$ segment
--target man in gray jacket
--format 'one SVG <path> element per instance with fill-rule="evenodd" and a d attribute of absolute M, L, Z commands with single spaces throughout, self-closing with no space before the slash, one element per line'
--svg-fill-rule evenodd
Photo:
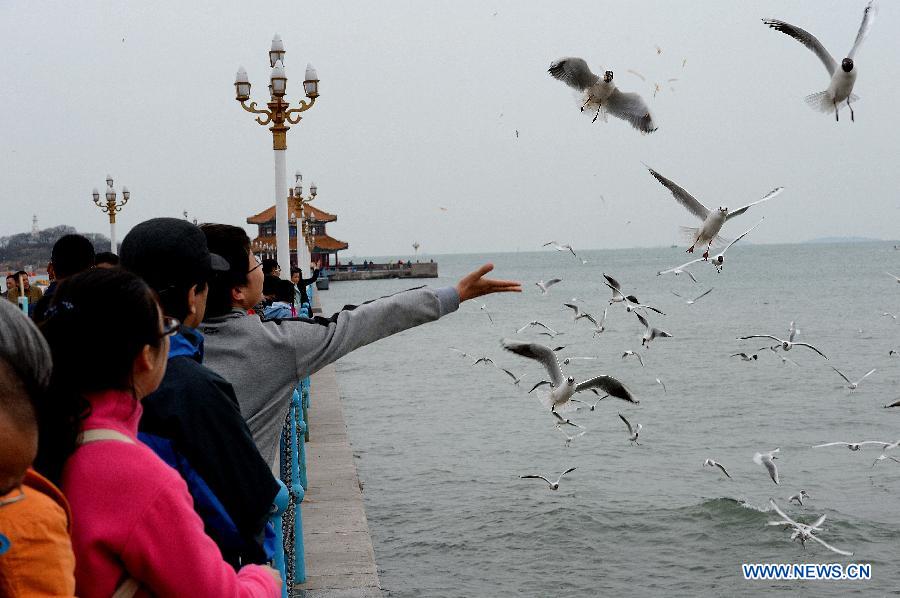
<path fill-rule="evenodd" d="M 330 317 L 264 322 L 246 312 L 261 300 L 263 277 L 261 263 L 250 249 L 250 241 L 244 229 L 228 225 L 212 224 L 202 226 L 210 251 L 223 257 L 230 265 L 229 271 L 221 273 L 210 283 L 205 321 L 200 329 L 205 338 L 205 365 L 228 379 L 233 385 L 241 410 L 260 452 L 270 465 L 274 466 L 280 433 L 289 408 L 292 391 L 300 380 L 358 348 L 401 331 L 435 320 L 456 310 L 462 301 L 497 292 L 522 292 L 519 282 L 484 278 L 494 267 L 488 263 L 460 280 L 456 286 L 439 288 L 419 287 L 367 302 L 359 306 L 348 305 Z"/>

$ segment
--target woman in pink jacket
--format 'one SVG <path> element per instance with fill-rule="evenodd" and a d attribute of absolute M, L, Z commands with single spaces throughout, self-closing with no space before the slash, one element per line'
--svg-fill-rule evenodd
<path fill-rule="evenodd" d="M 165 371 L 170 336 L 180 323 L 163 317 L 152 292 L 140 278 L 120 270 L 95 269 L 64 280 L 58 288 L 41 329 L 51 347 L 54 369 L 48 398 L 38 408 L 40 439 L 36 468 L 55 481 L 59 480 L 73 510 L 72 540 L 76 559 L 76 594 L 83 598 L 137 595 L 201 597 L 279 597 L 281 582 L 276 570 L 263 566 L 246 566 L 236 573 L 222 558 L 217 546 L 204 532 L 203 523 L 193 509 L 191 497 L 182 478 L 136 438 L 142 408 L 139 400 L 156 389 Z"/>

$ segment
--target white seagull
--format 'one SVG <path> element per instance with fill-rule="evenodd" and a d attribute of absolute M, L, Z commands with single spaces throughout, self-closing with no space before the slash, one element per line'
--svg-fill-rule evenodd
<path fill-rule="evenodd" d="M 809 499 L 811 498 L 806 491 L 801 489 L 799 493 L 791 496 L 788 499 L 789 503 L 796 501 L 799 506 L 803 506 L 803 499 Z"/>
<path fill-rule="evenodd" d="M 731 357 L 740 357 L 742 361 L 750 362 L 753 361 L 758 360 L 758 354 L 749 355 L 743 352 L 739 352 L 741 353 L 732 354 Z"/>
<path fill-rule="evenodd" d="M 541 398 L 541 403 L 552 411 L 559 411 L 566 412 L 576 408 L 570 401 L 574 394 L 582 391 L 599 389 L 612 396 L 633 403 L 638 403 L 629 390 L 618 380 L 612 377 L 604 375 L 594 377 L 576 384 L 575 379 L 570 376 L 564 378 L 555 354 L 549 347 L 536 343 L 528 343 L 505 339 L 501 343 L 504 349 L 533 360 L 540 362 L 548 373 L 551 380 L 551 391 Z"/>
<path fill-rule="evenodd" d="M 596 337 L 595 336 L 604 332 L 605 330 L 605 323 L 607 316 L 608 308 L 604 308 L 603 315 L 598 323 L 595 322 L 595 326 L 592 331 L 592 336 Z"/>
<path fill-rule="evenodd" d="M 673 295 L 674 295 L 684 300 L 687 305 L 693 305 L 697 301 L 711 292 L 714 288 L 711 288 L 706 291 L 692 299 L 684 299 L 684 297 L 675 291 L 671 291 Z"/>
<path fill-rule="evenodd" d="M 487 304 L 482 304 L 480 308 L 479 309 L 485 313 L 488 317 L 491 324 L 492 326 L 494 323 L 492 317 L 486 305 Z"/>
<path fill-rule="evenodd" d="M 520 478 L 525 479 L 541 479 L 545 481 L 549 485 L 550 489 L 554 491 L 558 490 L 561 479 L 563 476 L 575 470 L 577 468 L 573 467 L 561 473 L 558 477 L 555 482 L 552 482 L 547 478 L 541 475 L 536 475 L 536 474 L 520 476 Z"/>
<path fill-rule="evenodd" d="M 650 310 L 660 314 L 665 315 L 662 311 L 654 307 L 640 303 L 639 299 L 634 295 L 625 296 L 618 281 L 603 272 L 603 276 L 605 280 L 604 284 L 612 291 L 612 296 L 609 301 L 610 305 L 620 302 L 624 304 L 627 312 L 631 312 L 636 309 L 641 308 Z"/>
<path fill-rule="evenodd" d="M 795 529 L 791 537 L 792 540 L 799 540 L 804 547 L 807 540 L 813 540 L 822 545 L 826 548 L 836 553 L 847 556 L 853 556 L 852 552 L 842 550 L 832 546 L 822 540 L 813 534 L 814 531 L 820 531 L 822 523 L 824 522 L 826 517 L 823 513 L 815 522 L 809 525 L 797 522 L 784 513 L 775 503 L 774 500 L 770 499 L 770 504 L 773 509 L 783 519 L 780 521 L 773 521 L 768 523 L 768 525 L 789 525 Z"/>
<path fill-rule="evenodd" d="M 566 438 L 565 442 L 565 446 L 568 447 L 572 441 L 586 434 L 587 430 L 582 429 L 582 431 L 574 435 L 569 435 L 567 431 L 561 427 L 557 427 L 557 430 L 563 434 Z"/>
<path fill-rule="evenodd" d="M 655 381 L 658 384 L 663 388 L 665 394 L 667 391 L 665 384 L 661 381 L 661 379 L 657 377 Z"/>
<path fill-rule="evenodd" d="M 560 251 L 567 251 L 571 252 L 573 256 L 578 257 L 572 246 L 568 244 L 560 244 L 555 241 L 551 241 L 542 245 L 542 247 L 552 246 L 555 250 Z"/>
<path fill-rule="evenodd" d="M 551 336 L 556 336 L 558 333 L 554 330 L 541 322 L 536 320 L 532 320 L 532 321 L 517 330 L 517 334 L 521 333 L 530 327 L 535 327 L 535 326 L 544 328 Z"/>
<path fill-rule="evenodd" d="M 550 75 L 582 93 L 584 101 L 581 107 L 582 112 L 586 109 L 592 110 L 596 107 L 596 113 L 592 122 L 596 121 L 602 114 L 602 119 L 605 123 L 607 112 L 618 118 L 628 122 L 642 133 L 650 133 L 657 130 L 657 126 L 654 122 L 648 107 L 638 93 L 622 93 L 613 82 L 613 71 L 606 70 L 602 79 L 592 72 L 584 59 L 575 57 L 564 57 L 552 63 L 548 70 Z"/>
<path fill-rule="evenodd" d="M 639 434 L 642 428 L 642 424 L 638 423 L 634 428 L 631 424 L 620 412 L 618 415 L 620 419 L 624 422 L 627 427 L 628 431 L 628 437 L 632 445 L 641 445 L 638 441 Z"/>
<path fill-rule="evenodd" d="M 562 279 L 554 278 L 547 281 L 546 282 L 542 280 L 535 283 L 541 290 L 542 295 L 546 295 L 550 287 L 562 281 Z"/>
<path fill-rule="evenodd" d="M 819 349 L 807 343 L 793 341 L 798 331 L 795 327 L 793 321 L 790 324 L 788 340 L 782 339 L 772 335 L 751 335 L 740 337 L 738 337 L 738 340 L 745 340 L 753 338 L 766 338 L 774 340 L 778 342 L 784 352 L 790 351 L 793 347 L 798 346 L 805 347 L 814 351 L 826 359 L 828 359 Z"/>
<path fill-rule="evenodd" d="M 604 395 L 592 403 L 587 402 L 577 398 L 572 397 L 571 401 L 577 403 L 584 405 L 590 411 L 594 411 L 597 406 L 599 402 L 608 397 L 610 395 Z"/>
<path fill-rule="evenodd" d="M 846 381 L 848 385 L 847 387 L 851 393 L 858 388 L 859 384 L 867 377 L 876 371 L 875 367 L 869 371 L 857 381 L 852 381 L 843 373 L 833 366 L 831 366 L 834 371 L 839 375 Z"/>
<path fill-rule="evenodd" d="M 498 369 L 508 375 L 512 380 L 514 386 L 519 386 L 521 379 L 520 377 L 515 375 L 514 373 L 507 369 L 496 365 L 497 369 Z"/>
<path fill-rule="evenodd" d="M 885 273 L 887 274 L 893 278 L 894 278 L 897 283 L 900 283 L 900 277 L 897 276 L 897 275 L 887 272 Z"/>
<path fill-rule="evenodd" d="M 682 265 L 656 272 L 658 276 L 671 273 L 677 276 L 683 274 L 687 274 L 690 279 L 695 283 L 698 283 L 698 281 L 692 272 L 686 269 L 685 267 L 704 260 L 701 259 L 694 259 Z"/>
<path fill-rule="evenodd" d="M 731 478 L 730 474 L 726 470 L 722 464 L 712 459 L 706 458 L 702 466 L 717 467 L 726 477 Z"/>
<path fill-rule="evenodd" d="M 650 342 L 656 338 L 661 338 L 672 337 L 673 335 L 666 331 L 651 326 L 645 317 L 643 317 L 639 312 L 634 312 L 640 323 L 645 327 L 645 331 L 642 337 L 642 346 L 649 348 Z"/>
<path fill-rule="evenodd" d="M 822 61 L 831 79 L 827 90 L 809 95 L 805 99 L 810 107 L 825 113 L 834 112 L 836 121 L 839 120 L 839 108 L 844 101 L 851 112 L 851 121 L 855 119 L 851 103 L 859 99 L 852 91 L 858 74 L 854 61 L 854 57 L 871 28 L 874 18 L 875 8 L 873 0 L 867 4 L 853 47 L 841 62 L 839 70 L 836 61 L 815 36 L 805 30 L 785 22 L 773 19 L 763 19 L 763 23 L 774 29 L 792 37 L 808 48 Z"/>
<path fill-rule="evenodd" d="M 711 258 L 710 262 L 715 268 L 718 273 L 722 273 L 725 258 L 725 254 L 729 248 L 730 248 L 758 226 L 760 225 L 765 218 L 761 218 L 759 222 L 730 242 L 724 247 L 722 251 Z"/>
<path fill-rule="evenodd" d="M 623 352 L 621 357 L 623 360 L 630 356 L 636 357 L 643 368 L 644 363 L 641 355 L 632 350 L 627 350 Z"/>
<path fill-rule="evenodd" d="M 692 214 L 702 221 L 701 227 L 682 227 L 682 231 L 691 242 L 688 253 L 692 253 L 697 245 L 708 245 L 702 257 L 708 259 L 710 250 L 714 242 L 724 240 L 718 235 L 725 222 L 744 213 L 751 207 L 773 198 L 783 191 L 784 187 L 777 187 L 765 195 L 763 198 L 732 211 L 723 206 L 711 211 L 681 187 L 652 169 L 648 167 L 649 173 L 670 191 L 675 199 Z"/>
<path fill-rule="evenodd" d="M 777 468 L 774 462 L 776 458 L 775 453 L 779 452 L 781 448 L 777 448 L 772 451 L 765 453 L 756 453 L 753 458 L 753 460 L 756 464 L 765 466 L 768 472 L 770 477 L 775 484 L 779 484 L 779 476 Z"/>
<path fill-rule="evenodd" d="M 578 305 L 573 303 L 563 303 L 563 307 L 564 306 L 573 310 L 573 321 L 577 323 L 578 319 L 586 319 L 594 324 L 595 327 L 599 326 L 596 320 L 591 314 L 582 311 Z"/>
<path fill-rule="evenodd" d="M 840 441 L 832 442 L 816 445 L 811 448 L 820 448 L 834 446 L 844 446 L 851 451 L 859 451 L 862 446 L 867 445 L 877 445 L 881 446 L 883 450 L 892 444 L 887 442 L 879 441 L 842 442 Z"/>

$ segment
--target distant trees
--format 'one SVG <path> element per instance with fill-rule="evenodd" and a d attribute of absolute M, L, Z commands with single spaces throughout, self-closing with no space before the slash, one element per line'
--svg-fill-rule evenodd
<path fill-rule="evenodd" d="M 60 237 L 78 232 L 74 227 L 66 225 L 61 225 L 41 230 L 36 233 L 21 233 L 0 238 L 0 270 L 4 271 L 43 269 L 49 260 L 53 246 Z M 109 250 L 110 244 L 108 237 L 97 233 L 79 233 L 90 239 L 97 252 Z"/>

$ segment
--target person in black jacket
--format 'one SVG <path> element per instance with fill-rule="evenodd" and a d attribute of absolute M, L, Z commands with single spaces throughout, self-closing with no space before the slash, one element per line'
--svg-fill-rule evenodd
<path fill-rule="evenodd" d="M 57 240 L 52 249 L 50 261 L 47 268 L 52 281 L 41 298 L 33 307 L 33 319 L 38 323 L 44 320 L 46 311 L 51 302 L 57 286 L 63 279 L 94 267 L 95 261 L 95 250 L 91 241 L 82 235 L 76 234 L 68 234 Z"/>
<path fill-rule="evenodd" d="M 305 303 L 309 303 L 309 299 L 307 291 L 307 286 L 315 282 L 318 278 L 320 273 L 319 269 L 314 267 L 310 279 L 303 279 L 301 269 L 296 267 L 291 267 L 291 281 L 295 286 L 299 294 L 297 307 Z"/>
<path fill-rule="evenodd" d="M 218 544 L 226 561 L 238 568 L 243 564 L 262 564 L 269 559 L 265 530 L 272 504 L 280 486 L 255 446 L 250 430 L 241 415 L 233 387 L 229 382 L 203 365 L 203 336 L 195 328 L 204 318 L 209 279 L 218 271 L 227 270 L 227 261 L 209 252 L 204 234 L 196 225 L 176 218 L 157 218 L 138 224 L 123 240 L 120 253 L 121 266 L 139 275 L 157 292 L 165 315 L 177 318 L 183 323 L 179 333 L 171 338 L 167 369 L 159 389 L 142 400 L 143 414 L 140 421 L 141 439 L 183 474 L 194 499 L 195 508 L 204 520 L 207 532 Z"/>

